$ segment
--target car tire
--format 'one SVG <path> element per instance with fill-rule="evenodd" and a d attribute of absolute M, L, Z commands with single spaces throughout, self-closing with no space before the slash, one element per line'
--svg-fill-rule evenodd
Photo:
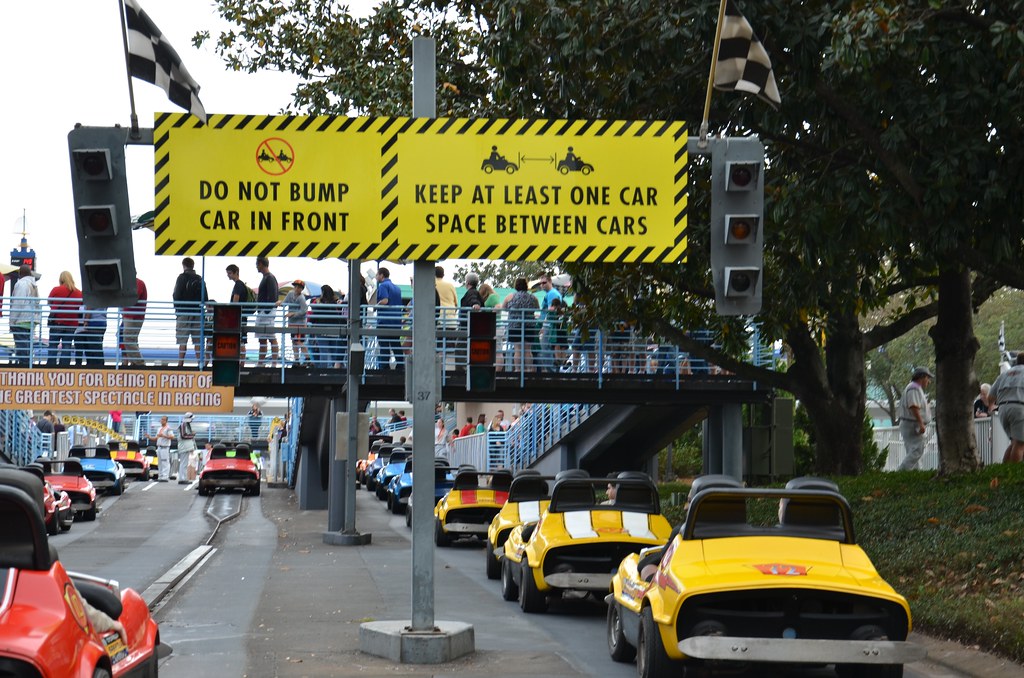
<path fill-rule="evenodd" d="M 396 515 L 400 515 L 404 513 L 406 507 L 404 506 L 398 501 L 392 498 L 390 501 L 390 508 L 392 513 Z"/>
<path fill-rule="evenodd" d="M 197 488 L 199 496 L 208 496 L 209 492 L 208 488 L 204 485 L 203 484 L 199 484 Z"/>
<path fill-rule="evenodd" d="M 521 566 L 521 576 L 519 588 L 519 601 L 521 609 L 526 613 L 541 613 L 546 611 L 547 607 L 547 602 L 545 594 L 539 591 L 533 576 L 533 571 L 524 556 Z"/>
<path fill-rule="evenodd" d="M 110 671 L 103 667 L 96 667 L 93 672 L 92 678 L 112 678 Z"/>
<path fill-rule="evenodd" d="M 82 516 L 85 521 L 95 521 L 97 516 L 97 510 L 95 504 L 91 508 L 82 512 Z"/>
<path fill-rule="evenodd" d="M 74 523 L 74 510 L 68 510 L 66 519 L 59 521 L 61 522 L 61 526 L 64 531 L 70 531 Z"/>
<path fill-rule="evenodd" d="M 440 520 L 435 519 L 435 545 L 438 547 L 448 547 L 451 543 L 451 539 L 444 531 Z"/>
<path fill-rule="evenodd" d="M 501 594 L 504 601 L 513 602 L 518 599 L 519 588 L 514 579 L 511 560 L 501 559 Z"/>
<path fill-rule="evenodd" d="M 60 519 L 58 514 L 54 512 L 53 520 L 45 523 L 46 533 L 51 536 L 55 535 L 60 533 L 61 529 L 60 524 Z"/>
<path fill-rule="evenodd" d="M 636 650 L 625 638 L 622 628 L 622 611 L 620 605 L 613 599 L 609 604 L 607 610 L 607 640 L 610 657 L 615 662 L 632 662 L 636 656 Z"/>
<path fill-rule="evenodd" d="M 115 496 L 119 496 L 123 494 L 124 490 L 124 486 L 123 482 L 116 482 L 111 488 L 111 494 Z"/>
<path fill-rule="evenodd" d="M 498 580 L 501 575 L 501 561 L 494 555 L 494 551 L 489 540 L 486 540 L 484 548 L 485 570 L 487 578 L 491 580 Z"/>
<path fill-rule="evenodd" d="M 407 527 L 411 529 L 412 525 L 412 513 L 411 506 L 407 508 L 405 515 L 405 522 Z"/>
<path fill-rule="evenodd" d="M 672 669 L 672 663 L 667 655 L 650 607 L 646 607 L 642 610 L 637 645 L 637 672 L 638 678 L 668 678 Z"/>
<path fill-rule="evenodd" d="M 253 489 L 252 487 L 251 494 L 253 496 L 260 496 L 261 492 L 261 486 L 258 482 L 257 484 Z"/>

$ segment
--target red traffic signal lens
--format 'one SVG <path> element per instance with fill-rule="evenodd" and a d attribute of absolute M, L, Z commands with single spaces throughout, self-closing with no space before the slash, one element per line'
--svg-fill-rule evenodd
<path fill-rule="evenodd" d="M 738 164 L 731 167 L 730 178 L 732 184 L 737 187 L 742 188 L 747 187 L 753 179 L 753 175 L 752 168 L 748 165 L 742 164 Z"/>
<path fill-rule="evenodd" d="M 113 221 L 111 211 L 104 209 L 96 209 L 94 210 L 89 210 L 86 215 L 86 223 L 89 235 L 113 235 Z"/>
<path fill-rule="evenodd" d="M 749 239 L 752 233 L 752 228 L 749 221 L 745 219 L 736 219 L 730 221 L 729 225 L 730 235 L 731 239 L 743 241 Z"/>

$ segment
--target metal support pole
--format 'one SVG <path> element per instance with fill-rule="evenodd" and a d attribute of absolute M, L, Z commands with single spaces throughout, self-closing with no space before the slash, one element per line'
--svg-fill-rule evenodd
<path fill-rule="evenodd" d="M 348 347 L 348 376 L 347 389 L 349 418 L 348 433 L 349 438 L 348 461 L 346 468 L 346 485 L 351 491 L 346 492 L 344 531 L 347 534 L 357 534 L 355 524 L 356 505 L 355 486 L 355 472 L 359 454 L 358 443 L 358 419 L 359 407 L 358 388 L 363 367 L 361 337 L 360 296 L 361 292 L 361 275 L 359 271 L 360 260 L 350 260 L 349 263 L 348 330 L 347 336 L 344 340 Z"/>
<path fill-rule="evenodd" d="M 722 451 L 722 473 L 741 481 L 743 477 L 742 444 L 743 425 L 742 414 L 742 404 L 727 404 L 722 406 L 721 429 Z"/>
<path fill-rule="evenodd" d="M 338 399 L 332 397 L 329 402 L 327 418 L 329 429 L 329 441 L 327 453 L 330 457 L 328 487 L 328 530 L 332 532 L 340 531 L 343 524 L 346 487 L 343 481 L 345 474 L 345 462 L 336 458 L 337 441 L 336 418 Z"/>
<path fill-rule="evenodd" d="M 413 425 L 413 465 L 414 489 L 412 499 L 413 520 L 412 567 L 412 605 L 411 632 L 430 632 L 435 630 L 434 601 L 434 566 L 433 519 L 434 491 L 433 445 L 435 404 L 441 396 L 435 392 L 435 364 L 436 342 L 434 291 L 434 267 L 431 261 L 415 261 L 413 272 L 413 346 L 411 362 L 406 369 L 412 369 Z M 413 41 L 413 117 L 434 117 L 436 113 L 436 87 L 435 42 L 432 38 L 416 37 Z"/>

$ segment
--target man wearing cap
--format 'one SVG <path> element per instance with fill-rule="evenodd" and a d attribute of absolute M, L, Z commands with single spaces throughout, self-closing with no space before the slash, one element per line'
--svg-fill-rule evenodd
<path fill-rule="evenodd" d="M 196 449 L 194 440 L 195 436 L 191 425 L 194 416 L 192 412 L 187 412 L 184 416 L 181 423 L 178 428 L 178 451 L 179 457 L 178 484 L 185 484 L 189 483 L 188 476 L 188 466 L 192 454 Z"/>
<path fill-rule="evenodd" d="M 926 367 L 915 367 L 912 373 L 912 379 L 904 390 L 898 411 L 900 431 L 904 444 L 906 455 L 898 470 L 913 470 L 918 468 L 928 438 L 926 434 L 927 426 L 932 420 L 931 410 L 925 391 L 934 376 Z"/>
<path fill-rule="evenodd" d="M 998 377 L 992 385 L 987 397 L 990 409 L 994 407 L 998 408 L 998 417 L 1005 432 L 1010 439 L 1010 443 L 1004 452 L 1003 463 L 1020 463 L 1024 458 L 1024 351 L 1016 355 L 1015 365 Z"/>

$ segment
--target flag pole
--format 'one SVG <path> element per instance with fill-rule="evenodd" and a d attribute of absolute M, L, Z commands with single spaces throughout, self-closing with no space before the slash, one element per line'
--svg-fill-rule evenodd
<path fill-rule="evenodd" d="M 707 147 L 709 126 L 708 122 L 709 116 L 710 106 L 719 52 L 722 26 L 724 19 L 726 4 L 727 0 L 720 0 L 720 4 L 717 23 L 708 83 L 702 122 L 699 131 L 698 147 L 703 149 Z"/>
<path fill-rule="evenodd" d="M 131 122 L 130 135 L 132 139 L 140 139 L 141 137 L 135 105 L 133 85 L 132 77 L 129 60 L 129 50 L 126 23 L 124 0 L 118 0 L 120 14 L 123 44 L 124 55 L 130 103 L 130 118 Z"/>

